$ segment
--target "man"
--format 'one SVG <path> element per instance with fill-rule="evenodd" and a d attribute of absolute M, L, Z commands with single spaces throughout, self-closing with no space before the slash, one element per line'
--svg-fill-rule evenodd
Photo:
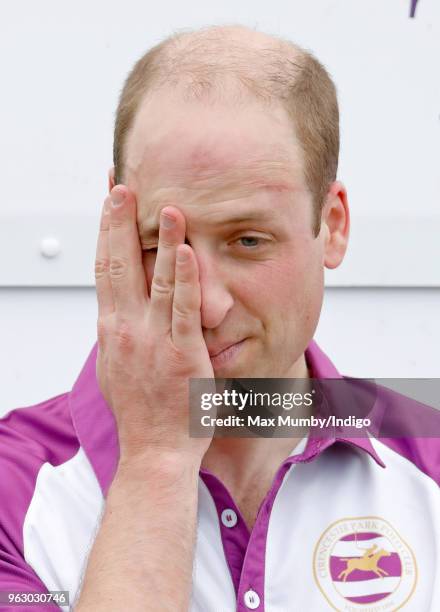
<path fill-rule="evenodd" d="M 314 57 L 292 44 L 239 26 L 228 26 L 177 34 L 151 50 L 135 65 L 122 90 L 115 126 L 114 164 L 103 209 L 97 253 L 98 340 L 71 392 L 9 415 L 3 420 L 0 591 L 68 591 L 77 611 L 122 610 L 269 611 L 347 609 L 385 609 L 434 610 L 440 606 L 435 548 L 439 542 L 438 454 L 429 464 L 426 455 L 438 446 L 387 444 L 365 437 L 215 438 L 189 436 L 188 380 L 202 378 L 342 378 L 313 340 L 323 299 L 323 269 L 340 265 L 348 245 L 349 217 L 346 189 L 336 178 L 339 142 L 337 97 L 330 77 Z M 384 553 L 379 566 L 388 574 L 381 579 L 355 571 L 344 581 L 338 579 L 346 560 L 376 546 Z"/>

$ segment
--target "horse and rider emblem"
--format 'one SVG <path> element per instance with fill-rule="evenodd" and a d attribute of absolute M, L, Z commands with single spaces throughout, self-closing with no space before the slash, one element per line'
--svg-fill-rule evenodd
<path fill-rule="evenodd" d="M 347 578 L 354 570 L 371 571 L 380 577 L 389 575 L 388 572 L 378 566 L 378 562 L 382 557 L 387 556 L 385 557 L 391 556 L 391 552 L 380 548 L 376 553 L 377 545 L 375 544 L 364 552 L 363 551 L 362 557 L 346 558 L 340 560 L 347 563 L 346 568 L 338 574 L 338 579 L 342 578 L 345 583 Z M 364 550 L 361 547 L 360 550 Z"/>
<path fill-rule="evenodd" d="M 328 527 L 321 536 L 315 548 L 313 566 L 315 579 L 322 593 L 332 607 L 338 610 L 361 610 L 368 612 L 370 608 L 375 611 L 399 609 L 407 602 L 413 593 L 417 582 L 417 566 L 413 552 L 388 521 L 378 517 L 355 517 L 341 519 Z"/>

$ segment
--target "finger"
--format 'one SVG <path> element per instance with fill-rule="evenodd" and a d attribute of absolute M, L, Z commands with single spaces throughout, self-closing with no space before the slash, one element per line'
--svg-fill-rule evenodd
<path fill-rule="evenodd" d="M 171 326 L 175 273 L 176 250 L 178 245 L 183 243 L 185 239 L 185 219 L 182 213 L 175 207 L 168 206 L 161 210 L 158 246 L 150 293 L 150 309 L 151 323 L 159 333 L 171 333 Z"/>
<path fill-rule="evenodd" d="M 111 206 L 109 234 L 109 275 L 112 288 L 115 311 L 124 316 L 130 316 L 143 314 L 148 300 L 148 294 L 142 259 L 142 254 L 137 224 L 135 196 L 123 185 L 118 185 L 112 189 L 110 196 L 111 200 Z"/>
<path fill-rule="evenodd" d="M 201 322 L 201 291 L 199 279 L 199 271 L 196 257 L 191 247 L 185 244 L 178 247 L 177 252 L 175 274 L 175 282 L 172 315 L 172 338 L 173 342 L 177 348 L 188 350 L 195 349 L 200 346 L 200 339 L 202 335 Z"/>
<path fill-rule="evenodd" d="M 108 243 L 110 214 L 109 210 L 110 200 L 108 196 L 104 201 L 104 203 L 101 214 L 100 226 L 97 243 L 95 265 L 95 282 L 98 305 L 98 317 L 106 316 L 114 311 L 113 293 L 109 276 L 109 247 Z"/>

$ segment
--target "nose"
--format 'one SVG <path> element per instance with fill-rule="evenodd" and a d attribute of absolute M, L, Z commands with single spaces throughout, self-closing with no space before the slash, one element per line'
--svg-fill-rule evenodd
<path fill-rule="evenodd" d="M 201 290 L 201 323 L 203 328 L 210 329 L 214 329 L 220 325 L 227 315 L 233 305 L 233 298 L 222 274 L 218 262 L 215 262 L 213 256 L 205 253 L 199 255 L 195 248 L 199 269 L 199 274 Z"/>

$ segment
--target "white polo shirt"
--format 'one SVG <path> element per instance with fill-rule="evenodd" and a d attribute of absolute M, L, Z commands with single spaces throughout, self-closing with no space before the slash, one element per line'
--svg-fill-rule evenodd
<path fill-rule="evenodd" d="M 332 610 L 375 612 L 402 609 L 417 612 L 440 611 L 440 442 L 438 438 L 373 439 L 366 436 L 357 438 L 327 437 L 306 439 L 280 466 L 261 506 L 251 534 L 225 485 L 214 475 L 202 469 L 199 480 L 198 520 L 190 611 L 195 612 L 226 612 L 255 610 L 270 612 L 317 612 Z M 80 586 L 80 581 L 118 461 L 117 433 L 112 413 L 99 391 L 95 371 L 97 348 L 95 344 L 72 390 L 34 406 L 14 410 L 0 421 L 0 591 L 69 591 L 72 604 Z M 342 378 L 313 340 L 306 350 L 306 360 L 314 378 Z M 57 606 L 23 606 L 19 610 L 54 610 Z M 151 593 L 151 602 L 160 608 Z"/>

